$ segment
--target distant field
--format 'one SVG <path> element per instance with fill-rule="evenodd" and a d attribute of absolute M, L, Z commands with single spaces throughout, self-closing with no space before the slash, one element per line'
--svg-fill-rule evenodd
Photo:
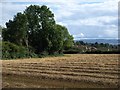
<path fill-rule="evenodd" d="M 28 59 L 8 60 L 3 60 L 3 66 L 2 70 L 3 80 L 3 87 L 19 88 L 55 88 L 59 87 L 64 88 L 64 87 L 73 88 L 87 88 L 85 87 L 92 88 L 97 88 L 108 87 L 112 88 L 113 87 L 117 87 L 118 83 L 118 79 L 119 79 L 118 75 L 120 75 L 120 72 L 118 72 L 120 69 L 118 66 L 118 55 L 116 54 L 75 54 L 73 55 L 66 55 L 62 57 L 57 57 L 37 58 Z"/>

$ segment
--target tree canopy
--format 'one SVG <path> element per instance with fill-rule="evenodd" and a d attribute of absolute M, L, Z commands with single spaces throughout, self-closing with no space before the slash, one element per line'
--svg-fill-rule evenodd
<path fill-rule="evenodd" d="M 42 6 L 34 5 L 30 5 L 30 6 L 26 8 L 23 12 L 23 13 L 20 12 L 15 15 L 13 19 L 14 20 L 8 20 L 10 21 L 6 22 L 6 28 L 3 29 L 3 40 L 6 41 L 13 43 L 17 45 L 27 47 L 25 48 L 31 49 L 28 47 L 32 47 L 34 50 L 36 54 L 40 54 L 44 52 L 47 52 L 48 54 L 61 53 L 62 53 L 63 49 L 66 48 L 70 48 L 73 44 L 73 38 L 69 33 L 66 27 L 61 25 L 57 24 L 54 18 L 54 14 L 53 13 L 48 7 L 44 5 Z"/>

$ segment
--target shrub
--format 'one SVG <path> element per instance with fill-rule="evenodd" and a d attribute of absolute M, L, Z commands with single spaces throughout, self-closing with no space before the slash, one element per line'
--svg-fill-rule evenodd
<path fill-rule="evenodd" d="M 19 46 L 15 44 L 8 42 L 3 42 L 2 45 L 2 59 L 11 59 L 24 58 L 33 57 L 37 57 L 37 56 L 34 52 L 30 51 L 29 50 L 28 48 L 21 46 Z"/>
<path fill-rule="evenodd" d="M 89 54 L 120 54 L 120 51 L 119 50 L 113 51 L 102 51 L 98 50 L 96 51 L 88 51 L 84 53 Z"/>

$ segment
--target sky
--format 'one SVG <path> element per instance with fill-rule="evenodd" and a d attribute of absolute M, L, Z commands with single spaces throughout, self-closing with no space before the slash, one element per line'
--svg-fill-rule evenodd
<path fill-rule="evenodd" d="M 86 39 L 90 38 L 91 39 L 95 38 L 100 39 L 106 39 L 111 38 L 115 39 L 118 38 L 118 1 L 120 0 L 0 0 L 0 25 L 4 26 L 5 28 L 5 23 L 12 19 L 13 19 L 14 15 L 15 15 L 19 12 L 23 12 L 25 9 L 27 7 L 32 4 L 33 5 L 47 5 L 54 14 L 55 16 L 56 23 L 63 25 L 67 27 L 70 34 L 73 35 L 74 39 L 75 40 Z"/>

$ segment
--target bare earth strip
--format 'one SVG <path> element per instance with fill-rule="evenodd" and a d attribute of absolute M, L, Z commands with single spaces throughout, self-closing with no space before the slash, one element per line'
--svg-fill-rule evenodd
<path fill-rule="evenodd" d="M 68 87 L 69 88 L 102 88 L 107 87 L 111 88 L 118 87 L 118 85 L 120 78 L 118 77 L 120 74 L 120 68 L 118 67 L 119 63 L 118 56 L 120 55 L 114 54 L 75 54 L 71 55 L 66 55 L 62 57 L 57 57 L 37 58 L 27 59 L 7 60 L 3 60 L 2 63 L 2 72 L 3 78 L 2 76 L 3 82 L 3 87 L 8 88 L 53 88 L 59 87 L 62 88 Z"/>

